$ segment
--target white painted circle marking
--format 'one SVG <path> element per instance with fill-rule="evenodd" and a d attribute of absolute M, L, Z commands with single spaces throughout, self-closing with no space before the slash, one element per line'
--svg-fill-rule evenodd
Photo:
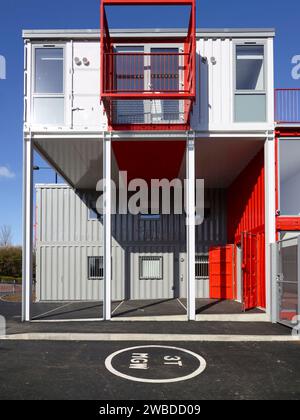
<path fill-rule="evenodd" d="M 201 356 L 189 350 L 177 347 L 170 346 L 154 345 L 146 345 L 144 346 L 138 346 L 122 349 L 115 352 L 108 356 L 105 361 L 105 365 L 108 371 L 117 376 L 125 379 L 137 382 L 150 383 L 172 383 L 181 381 L 185 381 L 193 378 L 201 374 L 206 368 L 206 363 L 205 359 Z M 168 379 L 158 379 L 140 378 L 128 375 L 120 372 L 112 366 L 112 362 L 113 358 L 122 353 L 133 350 L 142 349 L 146 348 L 155 348 L 170 349 L 180 351 L 188 354 L 196 358 L 199 362 L 199 366 L 196 370 L 189 374 L 181 377 L 172 378 Z"/>

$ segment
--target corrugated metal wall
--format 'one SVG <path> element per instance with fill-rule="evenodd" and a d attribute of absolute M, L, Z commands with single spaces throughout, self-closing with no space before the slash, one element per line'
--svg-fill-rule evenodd
<path fill-rule="evenodd" d="M 262 149 L 254 158 L 234 182 L 228 190 L 228 207 L 227 211 L 228 219 L 228 241 L 232 243 L 241 243 L 241 232 L 248 232 L 257 235 L 258 259 L 257 279 L 258 299 L 258 306 L 265 308 L 266 303 L 265 282 L 265 186 L 264 163 L 264 150 Z"/>
<path fill-rule="evenodd" d="M 229 242 L 233 242 L 240 236 L 242 232 L 249 232 L 254 233 L 259 230 L 264 230 L 265 218 L 265 206 L 264 199 L 265 195 L 264 188 L 264 150 L 262 149 L 254 158 L 242 172 L 233 183 L 228 190 L 228 238 Z"/>
<path fill-rule="evenodd" d="M 222 36 L 205 34 L 197 39 L 196 49 L 197 53 L 197 102 L 193 112 L 191 121 L 193 130 L 241 130 L 242 126 L 247 128 L 247 124 L 235 123 L 233 118 L 234 72 L 234 43 L 239 41 L 258 42 L 266 41 L 266 81 L 268 112 L 268 123 L 259 125 L 267 130 L 274 121 L 273 110 L 273 87 L 272 83 L 273 75 L 273 37 L 260 36 L 256 39 L 246 33 L 244 40 L 241 34 L 223 34 Z M 98 39 L 92 40 L 66 39 L 66 57 L 65 68 L 74 70 L 66 73 L 65 95 L 66 104 L 65 126 L 75 131 L 90 130 L 107 130 L 107 119 L 103 112 L 103 108 L 99 101 L 98 94 L 100 87 L 99 67 L 100 61 L 100 43 Z M 32 112 L 31 108 L 30 85 L 31 77 L 26 77 L 25 81 L 27 86 L 25 98 L 25 119 L 32 129 L 36 128 L 34 124 L 30 124 Z M 27 59 L 25 76 L 31 76 L 32 68 L 31 44 L 26 42 L 25 50 Z M 89 66 L 82 66 L 74 64 L 74 57 L 88 57 Z M 61 126 L 55 127 L 43 123 L 43 127 L 47 125 L 57 132 L 61 132 Z M 49 42 L 45 38 L 43 42 Z"/>
<path fill-rule="evenodd" d="M 130 266 L 130 293 L 131 299 L 149 299 L 149 297 L 158 297 L 164 299 L 170 299 L 177 295 L 176 294 L 174 288 L 175 273 L 174 272 L 175 263 L 174 246 L 148 246 L 150 247 L 143 246 L 142 252 L 140 247 L 136 246 L 126 250 L 129 256 Z M 163 279 L 145 280 L 139 280 L 139 258 L 145 256 L 162 256 L 163 261 L 162 265 Z"/>
<path fill-rule="evenodd" d="M 43 186 L 37 188 L 37 238 L 39 242 L 54 243 L 63 243 L 82 242 L 101 244 L 103 240 L 103 225 L 96 220 L 88 220 L 88 212 L 89 194 L 84 192 L 75 194 L 72 189 L 67 186 L 58 186 L 57 187 Z"/>
<path fill-rule="evenodd" d="M 73 245 L 42 245 L 37 248 L 37 299 L 43 301 L 76 301 L 85 300 L 99 301 L 103 300 L 103 280 L 92 280 L 88 279 L 88 257 L 95 256 L 103 256 L 103 249 L 101 246 L 89 245 Z M 122 300 L 124 297 L 123 282 L 116 279 L 124 278 L 124 263 L 123 250 L 119 247 L 112 247 L 113 261 L 112 277 L 113 277 L 112 300 Z"/>
<path fill-rule="evenodd" d="M 232 98 L 233 94 L 233 43 L 232 39 L 226 38 L 202 38 L 197 40 L 198 68 L 199 86 L 197 100 L 197 105 L 192 117 L 192 125 L 194 129 L 209 130 L 219 129 L 232 126 L 233 116 Z M 211 62 L 214 57 L 215 61 Z"/>
<path fill-rule="evenodd" d="M 88 220 L 88 203 L 96 196 L 87 192 L 76 193 L 67 186 L 42 185 L 37 187 L 37 219 L 36 223 L 37 253 L 37 300 L 102 300 L 103 293 L 102 280 L 88 280 L 87 256 L 102 256 L 103 226 L 99 220 Z M 140 216 L 126 215 L 112 216 L 113 299 L 144 299 L 186 297 L 186 234 L 185 217 L 178 215 L 162 215 L 159 220 L 143 220 Z M 210 216 L 196 230 L 196 252 L 200 254 L 207 253 L 211 245 L 226 244 L 226 190 L 207 190 L 206 199 L 210 206 Z M 163 256 L 164 264 L 164 280 L 139 280 L 138 259 L 142 255 Z M 208 280 L 197 280 L 197 297 L 209 297 Z"/>

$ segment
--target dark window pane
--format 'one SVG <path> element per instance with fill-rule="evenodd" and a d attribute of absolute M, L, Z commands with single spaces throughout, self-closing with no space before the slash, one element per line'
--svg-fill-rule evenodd
<path fill-rule="evenodd" d="M 264 90 L 264 46 L 246 46 L 236 46 L 236 90 L 251 90 L 260 91 Z"/>
<path fill-rule="evenodd" d="M 103 266 L 103 258 L 102 256 L 100 257 L 88 257 L 88 275 L 89 279 L 99 279 L 103 278 L 104 273 Z"/>

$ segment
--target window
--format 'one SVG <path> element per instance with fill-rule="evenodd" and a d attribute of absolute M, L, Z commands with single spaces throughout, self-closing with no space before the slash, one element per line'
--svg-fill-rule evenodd
<path fill-rule="evenodd" d="M 205 279 L 209 278 L 209 259 L 208 255 L 196 255 L 195 268 L 195 273 L 196 279 Z"/>
<path fill-rule="evenodd" d="M 33 122 L 39 124 L 56 125 L 60 125 L 64 124 L 64 48 L 36 47 L 34 57 L 34 70 L 33 93 Z"/>
<path fill-rule="evenodd" d="M 140 218 L 141 220 L 150 221 L 156 221 L 160 220 L 160 215 L 158 214 L 140 214 Z"/>
<path fill-rule="evenodd" d="M 88 220 L 100 220 L 100 222 L 103 218 L 103 215 L 98 213 L 96 206 L 96 203 L 92 203 L 88 209 Z"/>
<path fill-rule="evenodd" d="M 151 256 L 147 257 L 140 257 L 139 260 L 139 276 L 140 280 L 162 280 L 163 278 L 163 257 L 161 256 L 157 257 Z"/>
<path fill-rule="evenodd" d="M 236 49 L 235 53 L 236 57 L 235 98 L 235 122 L 262 122 L 266 121 L 266 103 L 265 80 L 264 45 L 236 45 Z"/>
<path fill-rule="evenodd" d="M 100 256 L 96 257 L 88 257 L 88 279 L 91 280 L 103 279 L 104 274 L 104 270 L 103 263 L 104 263 L 103 256 Z"/>
<path fill-rule="evenodd" d="M 300 216 L 300 196 L 299 192 L 300 178 L 300 139 L 279 139 L 279 178 L 280 214 L 283 216 Z"/>

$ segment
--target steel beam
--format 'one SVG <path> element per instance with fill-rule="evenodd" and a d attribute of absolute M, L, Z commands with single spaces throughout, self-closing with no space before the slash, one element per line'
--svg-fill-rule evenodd
<path fill-rule="evenodd" d="M 195 211 L 196 207 L 195 194 L 195 187 L 196 183 L 195 176 L 195 133 L 188 133 L 187 136 L 186 159 L 186 202 L 187 224 L 186 228 L 187 230 L 187 310 L 188 320 L 196 320 L 195 284 Z"/>
<path fill-rule="evenodd" d="M 22 320 L 23 322 L 31 320 L 31 307 L 32 285 L 32 269 L 33 237 L 33 149 L 31 136 L 29 136 L 24 138 L 23 147 L 23 247 L 22 270 Z"/>
<path fill-rule="evenodd" d="M 266 312 L 270 321 L 272 317 L 272 305 L 276 305 L 276 302 L 272 302 L 272 294 L 274 297 L 274 288 L 276 288 L 276 282 L 274 278 L 272 278 L 271 255 L 271 245 L 276 242 L 276 220 L 275 213 L 276 215 L 275 184 L 275 143 L 274 134 L 270 134 L 266 139 L 264 152 L 265 158 L 265 255 L 266 293 Z"/>
<path fill-rule="evenodd" d="M 111 176 L 111 135 L 104 135 L 103 140 L 103 168 L 104 174 L 103 173 L 104 182 L 104 199 L 105 197 L 104 206 L 104 291 L 103 316 L 104 320 L 111 320 L 111 288 L 112 266 L 111 262 L 112 258 L 111 245 Z"/>

